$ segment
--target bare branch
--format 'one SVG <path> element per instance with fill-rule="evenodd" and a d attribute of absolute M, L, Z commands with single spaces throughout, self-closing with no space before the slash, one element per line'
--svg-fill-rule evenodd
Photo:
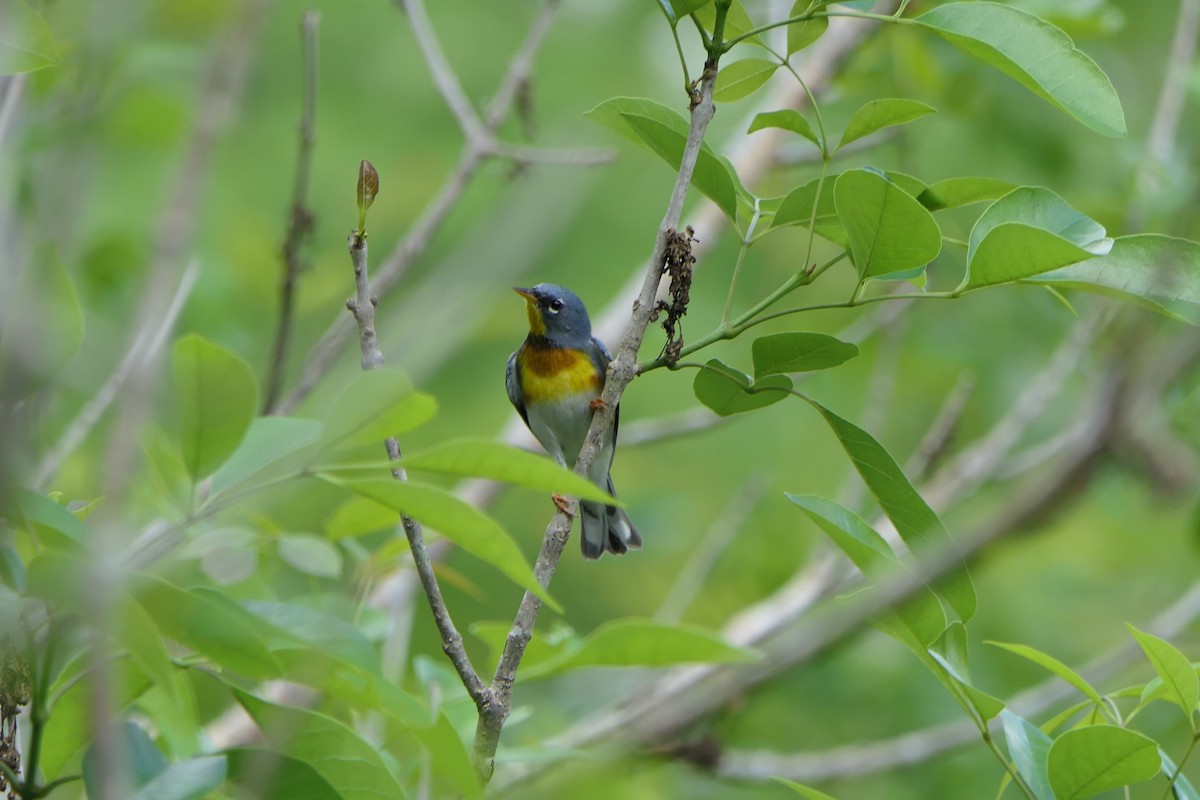
<path fill-rule="evenodd" d="M 315 135 L 315 121 L 318 75 L 317 52 L 317 35 L 320 16 L 318 11 L 310 9 L 303 14 L 301 25 L 303 54 L 302 87 L 302 106 L 298 129 L 299 144 L 288 227 L 282 250 L 284 264 L 280 292 L 280 312 L 262 413 L 270 413 L 277 401 L 282 388 L 288 346 L 292 331 L 292 321 L 296 280 L 303 267 L 301 248 L 314 229 L 314 218 L 307 206 L 307 197 Z"/>
<path fill-rule="evenodd" d="M 490 140 L 490 131 L 486 130 L 470 100 L 466 95 L 437 38 L 427 14 L 423 0 L 396 0 L 397 5 L 406 13 L 415 39 L 431 74 L 434 84 L 457 121 L 459 127 L 470 148 L 480 148 Z"/>

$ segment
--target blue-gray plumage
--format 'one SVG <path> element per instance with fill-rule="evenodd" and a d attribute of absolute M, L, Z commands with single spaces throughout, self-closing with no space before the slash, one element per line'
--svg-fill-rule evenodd
<path fill-rule="evenodd" d="M 611 357 L 603 343 L 592 336 L 590 321 L 582 301 L 570 291 L 552 284 L 539 284 L 531 288 L 514 288 L 526 299 L 530 333 L 520 348 L 507 359 L 506 383 L 509 399 L 539 442 L 558 463 L 573 468 L 589 427 L 596 402 L 600 396 Z M 607 550 L 617 555 L 641 546 L 641 538 L 623 509 L 595 502 L 581 501 L 581 546 L 584 557 L 595 560 Z M 615 449 L 617 419 L 589 471 L 589 479 L 615 497 L 610 471 Z"/>

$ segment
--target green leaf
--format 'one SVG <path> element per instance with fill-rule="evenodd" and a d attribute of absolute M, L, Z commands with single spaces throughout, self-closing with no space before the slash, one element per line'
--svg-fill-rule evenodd
<path fill-rule="evenodd" d="M 1037 800 L 1056 800 L 1050 785 L 1047 767 L 1047 758 L 1052 742 L 1049 736 L 1023 718 L 1004 708 L 1000 713 L 1009 753 L 1017 772 L 1032 792 Z"/>
<path fill-rule="evenodd" d="M 236 689 L 237 700 L 250 715 L 269 743 L 286 755 L 307 763 L 327 781 L 346 800 L 379 800 L 383 798 L 402 798 L 406 794 L 387 768 L 377 749 L 340 721 L 313 711 L 273 704 Z"/>
<path fill-rule="evenodd" d="M 823 334 L 807 332 L 790 332 L 759 337 L 752 343 L 752 354 L 756 381 L 770 374 L 815 371 L 835 367 L 856 356 L 859 352 L 857 346 Z"/>
<path fill-rule="evenodd" d="M 683 19 L 699 8 L 711 2 L 711 0 L 657 0 L 673 29 Z"/>
<path fill-rule="evenodd" d="M 1200 795 L 1187 778 L 1177 767 L 1164 750 L 1160 746 L 1159 753 L 1162 764 L 1162 774 L 1168 780 L 1175 779 L 1172 788 L 1174 800 L 1200 800 Z"/>
<path fill-rule="evenodd" d="M 793 385 L 790 379 L 781 375 L 774 375 L 752 385 L 748 376 L 716 359 L 712 359 L 697 373 L 692 387 L 698 400 L 720 416 L 728 416 L 769 406 L 785 398 Z"/>
<path fill-rule="evenodd" d="M 1156 234 L 1141 234 L 1114 239 L 1112 251 L 1105 255 L 1092 258 L 1036 276 L 1032 280 L 1065 287 L 1115 294 L 1124 298 L 1144 301 L 1157 310 L 1171 313 L 1179 303 L 1188 304 L 1189 309 L 1200 303 L 1200 243 Z"/>
<path fill-rule="evenodd" d="M 290 646 L 293 641 L 305 642 L 315 648 L 327 651 L 340 661 L 366 672 L 375 673 L 379 672 L 379 656 L 369 640 L 354 626 L 330 614 L 293 603 L 283 603 L 259 601 L 244 601 L 242 606 L 257 618 L 287 635 L 279 643 L 282 647 Z"/>
<path fill-rule="evenodd" d="M 700 191 L 711 199 L 732 219 L 736 218 L 737 200 L 736 185 L 728 165 L 709 151 L 702 147 L 698 155 L 692 178 L 692 184 Z M 645 145 L 675 170 L 679 169 L 686 145 L 687 135 L 679 133 L 655 119 L 633 114 L 623 114 L 627 124 L 640 138 Z"/>
<path fill-rule="evenodd" d="M 931 211 L 959 207 L 979 202 L 996 200 L 1017 188 L 1014 184 L 997 179 L 982 177 L 961 177 L 942 180 L 931 185 L 917 196 L 918 201 Z"/>
<path fill-rule="evenodd" d="M 92 715 L 94 699 L 91 680 L 78 680 L 70 683 L 55 700 L 44 729 L 42 753 L 39 763 L 45 780 L 50 781 L 59 777 L 72 758 L 93 738 Z M 112 680 L 105 701 L 113 712 L 119 714 L 126 709 L 151 686 L 151 682 L 137 666 L 125 658 L 112 661 Z"/>
<path fill-rule="evenodd" d="M 256 800 L 343 800 L 343 796 L 334 789 L 324 777 L 305 760 L 289 756 L 274 750 L 247 747 L 224 750 L 228 762 L 229 782 L 239 787 Z"/>
<path fill-rule="evenodd" d="M 97 735 L 113 740 L 115 753 L 123 759 L 120 770 L 132 789 L 140 789 L 165 770 L 168 764 L 167 760 L 146 733 L 134 722 L 124 721 L 112 725 Z M 104 776 L 98 773 L 96 746 L 92 744 L 84 755 L 82 762 L 83 782 L 90 796 L 103 796 L 103 791 L 100 785 Z"/>
<path fill-rule="evenodd" d="M 455 796 L 476 799 L 483 798 L 483 793 L 475 774 L 474 766 L 461 738 L 453 725 L 444 713 L 439 713 L 435 724 L 413 732 L 430 754 L 434 764 L 434 773 L 439 777 L 448 778 L 456 790 Z"/>
<path fill-rule="evenodd" d="M 792 131 L 807 139 L 820 148 L 820 142 L 816 133 L 812 128 L 806 117 L 798 111 L 789 109 L 757 113 L 746 133 L 752 133 L 756 131 L 768 128 L 777 128 Z M 811 209 L 811 199 L 808 204 Z M 830 208 L 830 214 L 834 210 Z M 813 192 L 815 196 L 815 187 Z"/>
<path fill-rule="evenodd" d="M 1106 136 L 1123 137 L 1126 133 L 1125 121 L 1118 97 L 1109 79 L 1090 57 L 1077 49 L 1069 36 L 1059 29 L 1035 16 L 1015 8 L 994 3 L 974 2 L 957 2 L 941 5 L 914 19 L 916 23 L 933 31 L 963 51 L 1002 71 L 1044 99 L 1092 129 Z"/>
<path fill-rule="evenodd" d="M 724 40 L 728 41 L 744 34 L 757 27 L 747 13 L 740 0 L 732 0 L 727 12 L 724 33 Z M 707 4 L 696 11 L 695 17 L 710 34 L 714 32 L 715 16 L 715 5 Z M 758 36 L 754 36 L 745 40 L 750 43 L 760 44 L 761 42 Z"/>
<path fill-rule="evenodd" d="M 1104 702 L 1099 693 L 1083 678 L 1061 661 L 1028 645 L 1012 643 L 1006 643 L 988 640 L 987 644 L 1000 648 L 1020 656 L 1040 666 L 1074 686 L 1092 701 L 1096 706 L 1103 706 Z"/>
<path fill-rule="evenodd" d="M 840 142 L 834 151 L 854 141 L 865 137 L 885 128 L 906 124 L 936 111 L 933 107 L 913 100 L 898 98 L 883 98 L 867 102 L 854 113 L 848 122 Z"/>
<path fill-rule="evenodd" d="M 0 398 L 20 399 L 46 387 L 65 368 L 78 352 L 84 336 L 83 312 L 73 282 L 51 246 L 42 245 L 35 248 L 23 270 L 19 270 L 15 287 L 6 287 L 3 315 L 0 319 L 0 375 L 5 376 L 0 388 Z M 4 60 L 4 6 L 0 3 L 0 66 Z M 24 8 L 24 0 L 16 0 L 15 11 Z"/>
<path fill-rule="evenodd" d="M 131 800 L 198 800 L 209 796 L 225 779 L 227 764 L 225 756 L 203 756 L 172 764 L 133 795 Z"/>
<path fill-rule="evenodd" d="M 253 374 L 245 361 L 231 352 L 195 334 L 191 334 L 177 341 L 173 349 L 172 364 L 181 423 L 180 438 L 184 462 L 193 480 L 209 475 L 226 461 L 241 442 L 254 416 L 258 401 L 258 390 Z"/>
<path fill-rule="evenodd" d="M 33 533 L 42 545 L 58 549 L 73 550 L 87 540 L 86 528 L 80 520 L 61 505 L 42 495 L 23 489 L 19 489 L 11 494 L 11 511 L 5 510 L 9 515 L 15 512 L 15 520 Z"/>
<path fill-rule="evenodd" d="M 949 534 L 939 518 L 915 489 L 891 456 L 871 435 L 809 398 L 809 403 L 820 412 L 839 440 L 872 495 L 879 503 L 901 537 L 918 557 L 925 547 L 949 548 L 954 546 Z M 977 597 L 965 564 L 949 573 L 936 584 L 937 589 L 964 622 L 969 621 L 976 609 Z"/>
<path fill-rule="evenodd" d="M 765 84 L 780 66 L 777 62 L 760 59 L 744 59 L 729 64 L 721 69 L 717 76 L 714 88 L 713 98 L 716 102 L 725 103 L 734 102 L 748 96 Z"/>
<path fill-rule="evenodd" d="M 953 622 L 947 627 L 942 636 L 929 647 L 929 653 L 946 671 L 953 681 L 954 694 L 959 702 L 977 715 L 978 722 L 982 727 L 1004 709 L 1003 701 L 976 688 L 969 672 L 966 629 L 962 622 Z"/>
<path fill-rule="evenodd" d="M 388 529 L 394 529 L 400 522 L 395 511 L 363 497 L 354 496 L 340 505 L 326 523 L 325 530 L 330 540 L 334 541 L 355 537 Z"/>
<path fill-rule="evenodd" d="M 815 789 L 793 781 L 777 777 L 773 777 L 772 780 L 790 789 L 796 793 L 810 800 L 836 800 L 832 796 Z"/>
<path fill-rule="evenodd" d="M 1156 636 L 1141 631 L 1127 622 L 1126 626 L 1134 637 L 1163 682 L 1166 698 L 1180 707 L 1187 718 L 1189 725 L 1195 730 L 1194 712 L 1200 701 L 1200 681 L 1188 658 L 1168 642 Z"/>
<path fill-rule="evenodd" d="M 1055 740 L 1048 753 L 1048 770 L 1050 783 L 1058 800 L 1075 800 L 1100 794 L 1106 791 L 1153 778 L 1160 772 L 1161 762 L 1156 743 L 1143 735 L 1127 729 L 1109 725 L 1094 725 L 1067 731 Z"/>
<path fill-rule="evenodd" d="M 875 171 L 867 169 L 853 169 L 842 173 L 835 182 L 834 197 L 838 216 L 846 228 L 851 255 L 861 279 L 874 278 L 923 267 L 935 259 L 941 249 L 941 233 L 930 212 L 891 180 Z"/>
<path fill-rule="evenodd" d="M 323 424 L 315 420 L 281 417 L 259 417 L 252 421 L 240 445 L 213 475 L 212 486 L 213 494 L 247 483 L 250 478 L 256 478 L 260 481 L 286 471 L 290 468 L 298 470 L 307 459 L 308 452 L 321 436 Z"/>
<path fill-rule="evenodd" d="M 793 23 L 787 27 L 787 49 L 786 53 L 789 57 L 794 53 L 812 44 L 824 34 L 828 27 L 830 21 L 825 17 L 818 17 L 809 20 Z M 810 5 L 815 5 L 809 0 L 796 0 L 788 16 L 789 18 L 799 16 L 806 12 Z"/>
<path fill-rule="evenodd" d="M 427 451 L 404 456 L 403 463 L 408 469 L 467 477 L 483 477 L 530 488 L 571 495 L 579 498 L 620 505 L 618 501 L 585 478 L 558 464 L 549 458 L 497 442 L 464 439 L 447 443 Z"/>
<path fill-rule="evenodd" d="M 694 626 L 627 618 L 603 624 L 586 637 L 578 647 L 553 660 L 544 663 L 534 673 L 539 676 L 587 667 L 660 667 L 694 663 L 753 663 L 762 657 L 755 651 L 730 644 L 713 632 Z"/>
<path fill-rule="evenodd" d="M 335 400 L 328 413 L 318 449 L 323 452 L 335 447 L 351 447 L 384 441 L 420 426 L 433 417 L 436 411 L 436 403 L 431 396 L 414 391 L 408 377 L 399 371 L 380 369 L 360 373 L 352 380 Z"/>
<path fill-rule="evenodd" d="M 1110 251 L 1113 243 L 1102 225 L 1076 210 L 1054 192 L 1041 187 L 1021 186 L 1012 190 L 990 205 L 973 226 L 968 245 L 968 262 L 972 261 L 974 253 L 992 232 L 1007 223 L 1017 223 L 1049 232 L 1095 255 L 1102 255 Z"/>
<path fill-rule="evenodd" d="M 20 618 L 21 610 L 21 597 L 9 587 L 0 582 L 0 640 L 4 639 L 15 626 Z"/>
<path fill-rule="evenodd" d="M 789 192 L 780 203 L 770 225 L 771 229 L 791 225 L 809 226 L 814 204 L 817 203 L 816 214 L 813 224 L 814 232 L 835 243 L 845 247 L 849 245 L 846 230 L 838 217 L 834 197 L 834 176 L 829 176 L 822 182 L 816 179 Z M 822 183 L 820 198 L 817 202 L 817 191 L 818 183 Z"/>
<path fill-rule="evenodd" d="M 530 672 L 544 662 L 561 657 L 570 650 L 579 646 L 580 640 L 571 628 L 563 623 L 558 622 L 548 631 L 540 627 L 535 629 L 521 661 L 521 666 L 523 679 L 528 678 Z M 483 642 L 488 649 L 493 669 L 507 643 L 507 637 L 513 626 L 512 621 L 485 621 L 470 624 L 470 633 Z"/>
<path fill-rule="evenodd" d="M 351 481 L 338 476 L 320 475 L 324 480 L 347 489 L 419 521 L 450 539 L 465 550 L 495 567 L 523 588 L 535 594 L 557 611 L 562 609 L 538 583 L 528 563 L 512 538 L 496 521 L 441 488 L 414 483 L 389 480 L 373 480 Z"/>
<path fill-rule="evenodd" d="M 322 537 L 310 534 L 282 534 L 277 541 L 277 548 L 280 558 L 299 572 L 317 577 L 334 579 L 338 577 L 342 570 L 342 555 L 340 550 Z"/>
<path fill-rule="evenodd" d="M 173 639 L 203 654 L 218 664 L 249 677 L 266 679 L 278 677 L 281 667 L 266 647 L 254 622 L 249 613 L 232 604 L 219 604 L 195 590 L 185 590 L 154 576 L 140 575 L 130 580 L 136 591 L 136 597 L 165 638 Z"/>
<path fill-rule="evenodd" d="M 0 5 L 0 75 L 11 75 L 28 72 L 60 64 L 51 30 L 39 14 L 24 0 L 8 0 Z"/>

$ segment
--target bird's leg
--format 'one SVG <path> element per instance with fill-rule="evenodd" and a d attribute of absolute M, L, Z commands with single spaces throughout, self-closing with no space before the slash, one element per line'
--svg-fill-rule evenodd
<path fill-rule="evenodd" d="M 570 498 L 554 492 L 551 497 L 554 504 L 559 511 L 569 516 L 573 516 L 571 509 L 571 502 Z"/>
<path fill-rule="evenodd" d="M 600 396 L 590 400 L 589 407 L 593 412 L 605 409 L 609 406 Z"/>

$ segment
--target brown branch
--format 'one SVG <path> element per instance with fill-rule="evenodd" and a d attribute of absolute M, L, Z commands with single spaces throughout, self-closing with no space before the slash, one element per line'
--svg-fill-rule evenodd
<path fill-rule="evenodd" d="M 427 596 L 434 620 L 442 640 L 442 647 L 471 697 L 481 709 L 489 697 L 489 693 L 471 663 L 460 634 L 454 624 L 436 578 L 423 536 L 422 526 L 408 515 L 401 515 L 401 521 L 422 586 Z M 356 297 L 346 301 L 347 309 L 351 312 L 360 334 L 361 367 L 365 372 L 383 367 L 383 355 L 378 345 L 375 323 L 375 313 L 377 298 L 372 295 L 369 283 L 369 255 L 366 236 L 357 229 L 349 234 L 348 248 L 355 275 Z M 390 461 L 398 462 L 402 455 L 396 437 L 391 437 L 384 442 Z M 402 482 L 408 479 L 403 467 L 397 464 L 392 471 L 394 477 Z"/>
<path fill-rule="evenodd" d="M 306 204 L 315 136 L 315 122 L 318 76 L 317 51 L 317 35 L 320 16 L 318 11 L 310 9 L 303 14 L 301 25 L 303 56 L 302 85 L 302 105 L 298 128 L 299 144 L 288 227 L 282 250 L 284 265 L 280 289 L 280 315 L 273 348 L 263 408 L 263 414 L 271 413 L 282 389 L 287 352 L 291 336 L 295 289 L 297 279 L 304 266 L 300 251 L 314 229 L 314 217 Z"/>

